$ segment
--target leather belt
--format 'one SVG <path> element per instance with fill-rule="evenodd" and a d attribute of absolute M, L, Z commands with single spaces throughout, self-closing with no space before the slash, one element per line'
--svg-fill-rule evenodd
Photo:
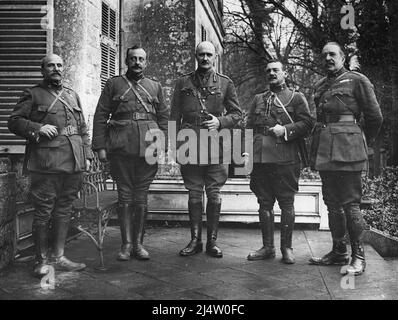
<path fill-rule="evenodd" d="M 185 115 L 184 113 L 182 122 L 191 124 L 195 126 L 203 126 L 203 122 L 206 121 L 206 117 L 208 117 L 208 115 L 204 113 L 198 112 L 194 112 L 196 113 L 186 114 Z M 216 116 L 218 115 L 213 115 Z"/>
<path fill-rule="evenodd" d="M 324 117 L 324 123 L 329 123 L 346 122 L 356 122 L 355 116 L 352 114 L 325 114 Z"/>
<path fill-rule="evenodd" d="M 270 131 L 269 133 L 269 128 L 271 128 L 271 126 L 256 126 L 255 128 L 254 126 L 253 133 L 257 133 L 265 135 L 271 135 Z"/>
<path fill-rule="evenodd" d="M 70 136 L 75 135 L 79 135 L 80 133 L 80 132 L 79 128 L 75 127 L 71 125 L 69 125 L 63 128 L 62 128 L 59 134 L 59 135 Z"/>
<path fill-rule="evenodd" d="M 113 115 L 112 118 L 114 120 L 132 120 L 136 121 L 141 120 L 152 120 L 156 121 L 157 120 L 156 116 L 150 113 L 146 113 L 132 112 L 134 113 L 124 112 L 126 113 L 121 113 Z"/>

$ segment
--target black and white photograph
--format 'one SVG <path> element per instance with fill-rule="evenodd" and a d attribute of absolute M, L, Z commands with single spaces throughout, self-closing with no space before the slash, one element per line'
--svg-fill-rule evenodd
<path fill-rule="evenodd" d="M 0 0 L 0 300 L 123 300 L 149 318 L 252 318 L 261 301 L 398 300 L 398 1 L 389 0 Z"/>

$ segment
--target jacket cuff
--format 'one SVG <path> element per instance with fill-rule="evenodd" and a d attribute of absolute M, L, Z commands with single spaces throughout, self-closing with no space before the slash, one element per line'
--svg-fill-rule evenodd
<path fill-rule="evenodd" d="M 293 124 L 287 124 L 283 127 L 285 127 L 285 140 L 288 141 L 289 141 L 296 138 L 297 134 L 295 127 L 296 126 L 292 123 Z"/>
<path fill-rule="evenodd" d="M 91 160 L 94 158 L 94 155 L 92 150 L 90 146 L 85 146 L 83 147 L 84 149 L 85 158 Z"/>
<path fill-rule="evenodd" d="M 100 149 L 106 149 L 105 136 L 97 136 L 92 142 L 92 150 L 96 151 Z"/>

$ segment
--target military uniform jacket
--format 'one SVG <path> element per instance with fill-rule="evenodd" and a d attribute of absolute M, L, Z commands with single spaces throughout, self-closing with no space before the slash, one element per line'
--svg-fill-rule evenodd
<path fill-rule="evenodd" d="M 382 114 L 374 92 L 373 86 L 367 77 L 362 74 L 342 68 L 333 78 L 324 77 L 315 86 L 314 99 L 317 115 L 317 124 L 314 130 L 310 157 L 311 167 L 316 170 L 345 171 L 361 171 L 367 169 L 367 142 L 371 141 L 376 138 L 382 123 Z M 352 115 L 357 121 L 337 121 L 343 115 Z M 362 115 L 364 120 L 364 133 L 359 124 Z"/>
<path fill-rule="evenodd" d="M 288 89 L 285 84 L 277 94 L 269 90 L 263 93 L 255 95 L 248 114 L 247 129 L 253 129 L 253 163 L 291 164 L 298 163 L 300 160 L 298 146 L 297 144 L 299 139 L 309 134 L 313 125 L 313 120 L 311 116 L 307 101 L 304 95 L 298 92 Z M 284 126 L 286 134 L 285 137 L 276 138 L 274 135 L 267 132 L 268 128 L 277 124 Z M 275 98 L 276 94 L 293 121 L 292 123 L 284 110 Z"/>
<path fill-rule="evenodd" d="M 60 93 L 53 91 L 43 82 L 38 85 L 28 89 L 23 93 L 8 121 L 9 130 L 17 135 L 24 137 L 28 140 L 27 153 L 27 169 L 32 172 L 59 173 L 57 172 L 70 173 L 81 172 L 85 170 L 86 159 L 92 159 L 92 154 L 89 143 L 88 130 L 83 115 L 80 101 L 77 93 L 65 86 L 60 97 L 49 111 L 49 108 L 53 103 L 56 98 L 54 95 Z M 51 140 L 44 136 L 39 135 L 40 128 L 46 124 L 57 126 L 58 136 Z M 74 128 L 72 134 L 62 134 L 66 127 Z"/>
<path fill-rule="evenodd" d="M 153 129 L 161 129 L 167 139 L 167 128 L 169 111 L 164 102 L 161 84 L 157 82 L 144 77 L 137 82 L 133 80 L 129 80 L 139 94 L 140 98 L 129 88 L 129 84 L 123 76 L 116 76 L 108 80 L 103 90 L 98 102 L 94 118 L 93 133 L 93 150 L 106 149 L 108 153 L 129 156 L 137 156 L 144 157 L 146 148 L 152 143 L 144 140 L 148 130 Z M 133 119 L 136 114 L 147 115 L 148 119 Z"/>
<path fill-rule="evenodd" d="M 206 129 L 193 121 L 199 115 L 202 108 L 199 98 L 207 112 L 218 118 L 220 125 L 219 130 L 226 128 L 232 128 L 238 124 L 242 117 L 242 113 L 240 109 L 235 87 L 231 79 L 212 70 L 201 79 L 197 71 L 183 76 L 176 81 L 172 102 L 170 120 L 176 122 L 177 134 L 179 129 L 191 129 L 196 132 L 197 140 L 197 164 L 205 164 L 200 161 L 200 152 L 204 152 L 201 146 L 200 135 L 199 133 L 200 129 Z M 222 138 L 220 139 L 219 146 L 219 154 L 213 154 L 209 144 L 207 164 L 215 161 L 222 164 L 223 158 Z M 230 148 L 226 151 L 231 152 Z"/>

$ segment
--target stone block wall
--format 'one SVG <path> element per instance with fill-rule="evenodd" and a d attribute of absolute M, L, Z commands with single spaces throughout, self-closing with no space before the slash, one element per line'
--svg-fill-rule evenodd
<path fill-rule="evenodd" d="M 8 172 L 11 170 L 11 163 L 9 159 L 5 158 L 1 158 L 0 161 L 0 271 L 12 263 L 16 247 L 15 226 L 15 206 L 16 202 L 15 198 L 16 194 L 16 174 L 12 172 Z"/>
<path fill-rule="evenodd" d="M 54 53 L 59 54 L 64 60 L 66 77 L 72 87 L 80 96 L 86 120 L 91 128 L 92 126 L 92 120 L 97 102 L 101 92 L 100 74 L 101 70 L 101 52 L 100 47 L 101 25 L 101 0 L 54 0 L 54 20 L 53 47 Z"/>
<path fill-rule="evenodd" d="M 130 0 L 124 2 L 122 10 L 122 55 L 124 60 L 126 48 L 136 44 L 141 45 L 146 51 L 148 55 L 148 66 L 146 71 L 146 75 L 161 82 L 162 86 L 164 87 L 166 103 L 170 102 L 171 92 L 174 86 L 174 81 L 182 75 L 194 70 L 195 66 L 194 50 L 195 46 L 195 12 L 194 1 L 172 0 Z M 123 60 L 124 71 L 126 71 Z"/>

